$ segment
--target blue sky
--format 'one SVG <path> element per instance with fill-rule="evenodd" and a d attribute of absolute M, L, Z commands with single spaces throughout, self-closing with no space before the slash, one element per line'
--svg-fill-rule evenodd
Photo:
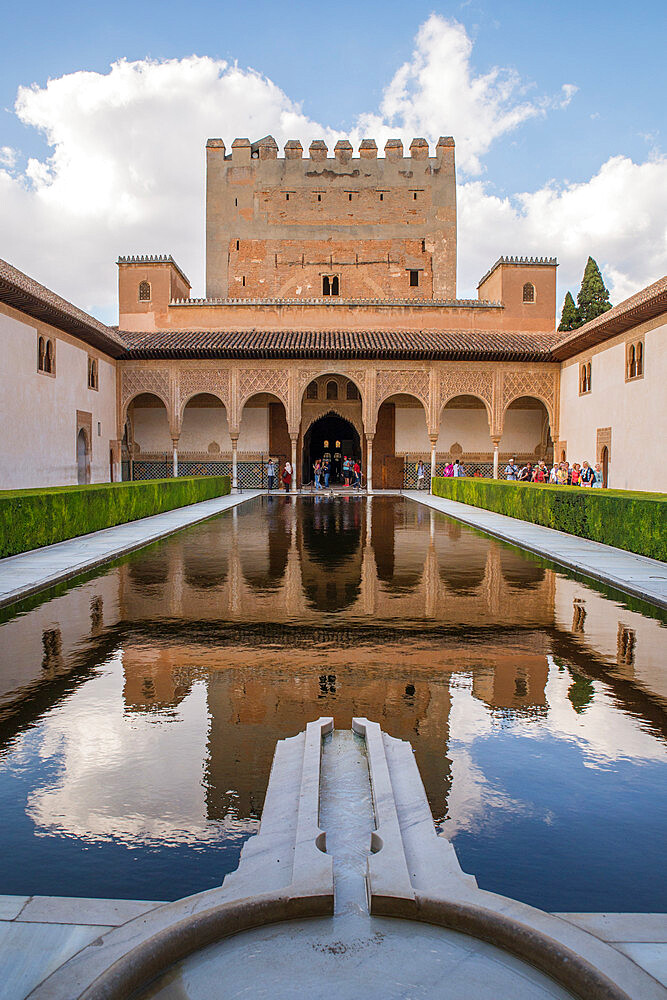
<path fill-rule="evenodd" d="M 291 3 L 131 3 L 119 0 L 112 5 L 24 3 L 3 10 L 5 44 L 0 69 L 0 145 L 8 178 L 0 194 L 10 205 L 0 209 L 0 254 L 107 318 L 111 303 L 110 254 L 150 249 L 173 251 L 196 283 L 202 269 L 201 225 L 203 166 L 201 148 L 182 166 L 194 198 L 186 200 L 177 169 L 167 173 L 142 145 L 142 129 L 131 129 L 132 115 L 146 122 L 146 143 L 156 144 L 155 122 L 199 148 L 188 119 L 200 114 L 201 128 L 232 141 L 231 127 L 256 139 L 251 126 L 243 129 L 244 116 L 282 139 L 280 123 L 257 111 L 262 101 L 261 87 L 221 91 L 218 112 L 210 83 L 195 84 L 186 58 L 194 55 L 233 65 L 271 81 L 285 98 L 274 102 L 275 115 L 299 105 L 303 121 L 323 126 L 325 133 L 358 134 L 380 122 L 402 135 L 419 126 L 429 139 L 452 132 L 457 140 L 461 220 L 459 274 L 460 294 L 473 294 L 475 281 L 492 261 L 484 254 L 544 252 L 560 257 L 562 293 L 579 276 L 589 250 L 603 257 L 619 297 L 665 272 L 665 227 L 647 216 L 663 215 L 666 77 L 664 51 L 667 22 L 664 4 L 480 2 L 441 4 L 385 2 Z M 122 59 L 142 67 L 177 60 L 169 78 L 139 72 L 118 99 L 110 66 Z M 87 244 L 88 265 L 105 268 L 104 278 L 63 265 L 56 234 Z M 401 65 L 413 68 L 413 83 L 398 104 L 387 104 L 387 91 Z M 87 156 L 99 182 L 86 195 L 88 210 L 73 201 L 73 190 L 80 187 Z M 129 158 L 143 171 L 145 205 L 121 174 Z M 604 198 L 613 217 L 621 199 L 642 223 L 610 225 Z M 161 225 L 171 188 L 173 205 L 199 218 Z M 40 248 L 21 234 L 21 220 L 32 216 L 44 239 Z M 104 194 L 106 167 L 99 164 L 109 128 L 118 128 L 118 144 L 104 153 L 109 186 Z M 22 121 L 14 108 L 20 86 L 37 88 L 23 99 Z M 447 66 L 451 42 L 457 43 L 460 61 Z M 179 91 L 177 70 L 189 75 L 190 83 Z M 540 206 L 546 214 L 542 246 L 539 222 Z M 492 137 L 476 145 L 475 129 Z M 644 201 L 635 204 L 637 186 L 645 191 Z M 95 94 L 96 108 L 86 105 L 87 94 Z M 420 48 L 417 34 L 430 24 Z M 472 138 L 460 137 L 469 121 Z M 481 238 L 481 227 L 497 234 Z M 125 205 L 125 226 L 117 205 Z"/>

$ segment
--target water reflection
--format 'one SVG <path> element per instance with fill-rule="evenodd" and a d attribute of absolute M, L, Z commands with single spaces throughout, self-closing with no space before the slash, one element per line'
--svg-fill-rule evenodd
<path fill-rule="evenodd" d="M 661 622 L 519 552 L 400 498 L 301 501 L 281 496 L 247 505 L 132 555 L 97 577 L 13 617 L 0 628 L 2 749 L 0 757 L 0 806 L 5 820 L 0 865 L 0 890 L 171 898 L 218 882 L 236 863 L 240 844 L 259 821 L 276 739 L 295 734 L 318 715 L 333 714 L 338 726 L 349 727 L 353 715 L 365 715 L 413 745 L 433 813 L 481 884 L 557 909 L 659 909 L 659 843 L 653 831 L 666 814 L 664 747 L 667 729 Z M 622 861 L 630 804 L 635 811 L 635 838 L 643 847 L 631 864 Z M 574 851 L 588 873 L 564 878 L 563 855 Z M 601 823 L 599 811 L 627 792 L 627 805 L 615 804 L 616 823 Z M 609 866 L 624 871 L 610 881 Z"/>

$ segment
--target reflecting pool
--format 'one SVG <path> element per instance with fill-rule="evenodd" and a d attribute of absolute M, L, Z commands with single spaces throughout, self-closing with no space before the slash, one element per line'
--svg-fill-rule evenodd
<path fill-rule="evenodd" d="M 412 742 L 437 827 L 454 842 L 463 868 L 475 874 L 480 886 L 556 911 L 663 911 L 667 898 L 664 837 L 667 826 L 667 675 L 664 664 L 664 616 L 656 609 L 617 595 L 401 497 L 290 498 L 259 498 L 107 566 L 103 571 L 6 611 L 0 627 L 0 894 L 49 894 L 170 900 L 217 884 L 236 866 L 242 843 L 258 826 L 276 740 L 299 733 L 310 719 L 333 714 L 337 727 L 349 727 L 354 714 L 377 720 L 388 733 Z"/>

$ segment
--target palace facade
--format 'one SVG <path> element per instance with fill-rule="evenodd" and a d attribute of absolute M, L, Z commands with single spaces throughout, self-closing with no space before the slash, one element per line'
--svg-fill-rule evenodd
<path fill-rule="evenodd" d="M 411 485 L 415 462 L 422 457 L 429 472 L 458 457 L 469 472 L 495 476 L 509 458 L 602 462 L 610 487 L 665 490 L 667 479 L 650 446 L 665 425 L 667 282 L 666 277 L 570 335 L 556 333 L 556 258 L 500 257 L 479 283 L 477 300 L 456 298 L 456 189 L 453 139 L 441 137 L 432 156 L 425 140 L 414 139 L 406 156 L 399 140 L 387 142 L 382 159 L 373 140 L 363 140 L 356 157 L 349 143 L 339 141 L 331 157 L 323 141 L 313 141 L 306 157 L 299 141 L 288 141 L 281 158 L 273 138 L 234 141 L 229 154 L 220 138 L 207 141 L 206 298 L 193 298 L 185 272 L 169 255 L 119 257 L 119 328 L 105 326 L 11 266 L 0 263 L 0 336 L 3 346 L 0 487 L 13 488 L 172 475 L 230 473 L 239 487 L 261 485 L 269 455 L 293 462 L 293 489 L 311 482 L 313 461 L 327 451 L 360 456 L 369 490 Z"/>

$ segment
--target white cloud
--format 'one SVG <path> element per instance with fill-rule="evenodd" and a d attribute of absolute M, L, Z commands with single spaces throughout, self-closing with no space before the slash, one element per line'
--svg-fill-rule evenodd
<path fill-rule="evenodd" d="M 306 147 L 312 138 L 323 137 L 331 148 L 343 133 L 311 120 L 292 99 L 260 73 L 205 56 L 163 61 L 117 61 L 107 73 L 75 72 L 50 81 L 43 87 L 20 87 L 15 110 L 22 123 L 41 132 L 48 146 L 48 156 L 32 158 L 21 168 L 20 150 L 0 149 L 0 230 L 3 236 L 1 255 L 78 304 L 113 322 L 116 314 L 115 256 L 126 253 L 171 252 L 193 280 L 193 294 L 204 293 L 204 143 L 209 136 L 258 138 L 271 132 L 281 146 L 287 138 L 299 137 Z M 499 253 L 557 254 L 563 262 L 560 276 L 567 286 L 578 282 L 588 252 L 597 257 L 618 298 L 664 272 L 664 234 L 658 221 L 665 216 L 665 161 L 655 158 L 641 164 L 614 157 L 585 185 L 551 185 L 507 198 L 495 198 L 486 184 L 470 180 L 460 186 L 460 293 L 473 295 L 477 280 Z M 514 70 L 497 67 L 477 75 L 472 65 L 472 43 L 461 24 L 432 14 L 418 31 L 412 56 L 393 76 L 376 113 L 361 113 L 349 137 L 354 142 L 373 135 L 381 148 L 388 137 L 425 136 L 432 144 L 442 132 L 456 136 L 458 169 L 474 175 L 491 145 L 529 119 L 568 105 L 577 88 L 567 83 L 553 96 L 526 97 L 527 89 Z"/>
<path fill-rule="evenodd" d="M 408 143 L 413 136 L 423 136 L 434 141 L 443 132 L 454 136 L 457 144 L 457 166 L 468 173 L 476 174 L 482 171 L 481 158 L 498 138 L 531 118 L 545 114 L 554 101 L 543 98 L 532 101 L 525 99 L 526 87 L 514 69 L 495 67 L 485 74 L 475 75 L 471 62 L 473 44 L 463 25 L 432 14 L 419 29 L 411 59 L 400 67 L 385 90 L 379 113 L 362 115 L 354 136 L 365 134 L 387 138 L 401 134 Z M 566 85 L 555 103 L 560 105 L 571 97 L 571 85 Z"/>
<path fill-rule="evenodd" d="M 486 184 L 475 180 L 461 185 L 458 192 L 459 232 L 462 264 L 459 275 L 460 290 L 471 289 L 492 262 L 501 254 L 557 255 L 560 261 L 559 282 L 561 289 L 570 288 L 576 296 L 588 254 L 597 259 L 612 295 L 612 301 L 618 302 L 667 272 L 667 156 L 655 157 L 639 165 L 621 155 L 609 159 L 589 181 L 559 184 L 554 181 L 534 191 L 501 198 L 490 193 Z"/>
<path fill-rule="evenodd" d="M 8 146 L 2 146 L 0 149 L 0 167 L 4 167 L 11 168 L 15 166 L 17 159 L 16 151 Z"/>

